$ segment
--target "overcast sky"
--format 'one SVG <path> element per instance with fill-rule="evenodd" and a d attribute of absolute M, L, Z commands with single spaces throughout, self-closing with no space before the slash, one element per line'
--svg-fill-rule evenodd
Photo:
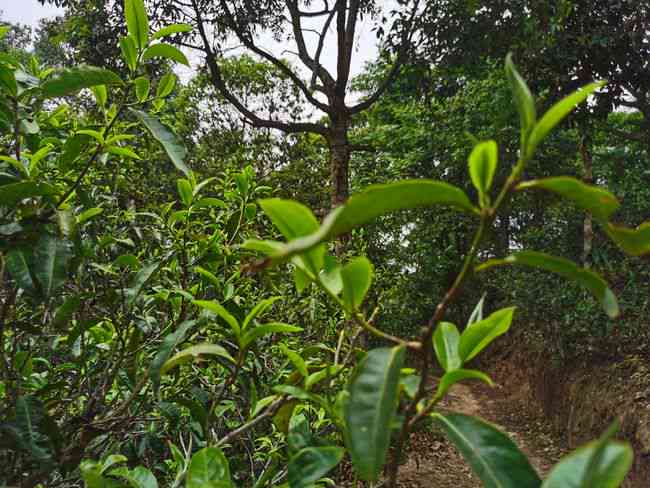
<path fill-rule="evenodd" d="M 0 0 L 0 11 L 2 11 L 2 20 L 8 21 L 14 23 L 20 23 L 35 26 L 42 17 L 53 17 L 62 10 L 49 5 L 45 6 L 41 5 L 37 0 Z"/>

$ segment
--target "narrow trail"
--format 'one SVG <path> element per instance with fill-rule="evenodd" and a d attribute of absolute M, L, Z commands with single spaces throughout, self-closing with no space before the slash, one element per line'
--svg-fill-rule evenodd
<path fill-rule="evenodd" d="M 551 427 L 523 406 L 523 402 L 515 393 L 506 391 L 498 386 L 492 388 L 476 383 L 454 385 L 440 409 L 481 417 L 496 425 L 509 436 L 528 457 L 539 474 L 544 477 L 565 452 L 565 448 L 559 440 L 551 434 Z M 430 431 L 414 433 L 406 463 L 401 466 L 399 486 L 403 488 L 477 488 L 482 486 L 469 467 L 451 444 L 440 434 Z"/>

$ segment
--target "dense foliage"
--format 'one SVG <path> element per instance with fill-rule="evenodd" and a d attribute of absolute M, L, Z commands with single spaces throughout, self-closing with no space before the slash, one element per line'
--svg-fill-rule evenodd
<path fill-rule="evenodd" d="M 650 250 L 647 137 L 629 137 L 644 128 L 644 111 L 603 113 L 599 99 L 610 108 L 630 81 L 622 72 L 612 85 L 589 81 L 580 87 L 562 83 L 571 61 L 555 66 L 563 76 L 553 77 L 550 66 L 523 65 L 542 95 L 537 101 L 510 57 L 501 62 L 511 45 L 487 54 L 438 29 L 433 6 L 463 16 L 444 2 L 430 2 L 415 23 L 418 2 L 405 2 L 384 39 L 385 53 L 352 84 L 361 100 L 345 116 L 346 174 L 356 191 L 329 211 L 336 116 L 348 93 L 349 59 L 332 86 L 331 112 L 311 130 L 284 130 L 282 121 L 311 116 L 288 63 L 245 55 L 211 59 L 192 79 L 181 81 L 173 69 L 190 63 L 182 47 L 191 44 L 197 25 L 164 22 L 187 14 L 171 7 L 147 11 L 143 0 L 125 0 L 98 32 L 79 30 L 108 14 L 104 2 L 65 2 L 67 16 L 44 23 L 31 53 L 27 30 L 0 26 L 0 433 L 0 483 L 10 486 L 171 487 L 287 486 L 292 488 L 343 484 L 340 462 L 351 463 L 356 481 L 395 487 L 408 437 L 427 420 L 445 433 L 487 487 L 618 487 L 632 464 L 632 448 L 615 439 L 616 426 L 559 462 L 544 481 L 509 437 L 478 418 L 438 410 L 451 386 L 466 379 L 492 383 L 475 358 L 511 328 L 531 347 L 545 348 L 567 362 L 583 354 L 615 356 L 649 348 L 650 328 L 647 323 L 649 274 L 643 258 Z M 246 20 L 248 2 L 233 2 L 243 18 L 231 18 L 226 2 L 215 2 L 215 25 L 234 30 L 255 54 L 248 36 L 260 23 L 273 30 L 278 11 Z M 422 59 L 422 46 L 442 42 L 450 58 L 469 52 L 465 73 L 446 61 Z M 376 5 L 316 11 L 322 18 L 370 16 L 382 25 Z M 551 19 L 571 30 L 581 2 L 566 3 Z M 570 43 L 561 28 L 555 38 L 543 39 L 548 52 L 558 53 Z M 523 1 L 508 22 L 537 25 Z M 286 2 L 293 16 L 307 17 L 311 2 Z M 278 125 L 251 123 L 250 107 Z M 612 12 L 638 23 L 645 12 Z M 523 34 L 538 42 L 539 29 L 523 29 Z M 598 16 L 585 23 L 602 29 Z"/>

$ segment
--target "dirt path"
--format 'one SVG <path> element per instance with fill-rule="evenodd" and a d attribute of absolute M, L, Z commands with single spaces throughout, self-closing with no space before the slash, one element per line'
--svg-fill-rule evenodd
<path fill-rule="evenodd" d="M 457 384 L 450 392 L 442 405 L 441 409 L 478 416 L 495 424 L 510 436 L 514 441 L 528 456 L 532 464 L 540 475 L 544 476 L 566 451 L 559 441 L 550 434 L 550 426 L 529 412 L 515 395 L 498 387 L 489 388 L 479 384 Z M 427 429 L 422 432 L 415 433 L 409 451 L 408 461 L 400 468 L 400 486 L 404 488 L 479 488 L 481 484 L 455 449 L 445 438 L 433 429 Z"/>

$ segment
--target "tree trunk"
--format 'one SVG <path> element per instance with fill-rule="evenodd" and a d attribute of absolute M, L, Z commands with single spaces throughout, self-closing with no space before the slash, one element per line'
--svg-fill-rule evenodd
<path fill-rule="evenodd" d="M 331 181 L 331 207 L 332 209 L 345 203 L 349 195 L 349 176 L 350 146 L 347 133 L 348 131 L 347 122 L 333 127 L 328 138 L 330 157 Z"/>
<path fill-rule="evenodd" d="M 589 267 L 593 244 L 593 218 L 591 214 L 587 213 L 584 218 L 583 227 L 583 242 L 582 263 L 584 267 Z M 591 152 L 587 146 L 588 141 L 586 137 L 583 137 L 580 144 L 580 152 L 583 165 L 583 182 L 590 185 L 593 183 L 593 161 Z"/>

